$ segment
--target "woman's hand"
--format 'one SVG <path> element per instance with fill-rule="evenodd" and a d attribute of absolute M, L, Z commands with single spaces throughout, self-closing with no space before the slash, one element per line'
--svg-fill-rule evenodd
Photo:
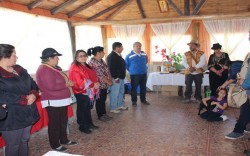
<path fill-rule="evenodd" d="M 36 99 L 36 96 L 34 94 L 30 94 L 26 96 L 27 101 L 27 105 L 30 105 L 34 103 Z"/>
<path fill-rule="evenodd" d="M 239 84 L 237 85 L 242 85 L 242 84 L 244 80 L 245 79 L 238 79 L 237 83 Z"/>
<path fill-rule="evenodd" d="M 74 82 L 69 80 L 70 81 L 66 82 L 66 86 L 69 87 L 70 87 L 74 86 Z"/>
<path fill-rule="evenodd" d="M 94 89 L 98 89 L 100 87 L 100 83 L 99 82 L 95 82 L 97 83 L 94 83 Z"/>

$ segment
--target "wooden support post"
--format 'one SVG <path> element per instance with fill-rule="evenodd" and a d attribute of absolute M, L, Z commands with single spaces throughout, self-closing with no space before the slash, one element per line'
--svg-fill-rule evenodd
<path fill-rule="evenodd" d="M 69 21 L 68 23 L 67 21 L 69 30 L 71 43 L 72 49 L 72 56 L 74 60 L 74 54 L 76 50 L 76 40 L 75 31 L 75 27 L 73 26 L 72 25 Z"/>

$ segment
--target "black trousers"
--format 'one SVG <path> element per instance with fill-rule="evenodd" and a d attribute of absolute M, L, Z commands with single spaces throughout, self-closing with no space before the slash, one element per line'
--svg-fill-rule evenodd
<path fill-rule="evenodd" d="M 87 95 L 79 94 L 75 94 L 75 96 L 77 100 L 77 110 L 76 108 L 77 123 L 79 124 L 79 128 L 80 130 L 89 129 L 91 124 L 93 124 L 92 121 L 91 112 L 90 103 L 89 105 L 90 101 L 90 100 L 88 96 Z"/>
<path fill-rule="evenodd" d="M 220 117 L 222 114 L 216 112 L 210 111 L 205 111 L 207 112 L 203 112 L 200 116 L 202 116 L 200 117 L 207 120 L 208 121 L 223 121 L 223 118 Z"/>
<path fill-rule="evenodd" d="M 95 104 L 96 108 L 96 112 L 98 116 L 99 119 L 102 115 L 106 114 L 106 106 L 105 104 L 107 96 L 107 89 L 100 89 L 100 98 L 96 100 L 96 106 Z"/>
<path fill-rule="evenodd" d="M 192 84 L 194 80 L 195 86 L 195 93 L 194 97 L 199 100 L 202 100 L 201 91 L 201 87 L 203 76 L 202 72 L 201 74 L 197 74 L 193 75 L 194 74 L 189 74 L 185 75 L 185 82 L 186 86 L 185 97 L 186 99 L 190 99 L 193 92 L 192 89 Z"/>
<path fill-rule="evenodd" d="M 48 120 L 49 118 L 48 124 L 48 128 L 49 142 L 52 149 L 58 148 L 60 146 L 60 142 L 62 144 L 65 144 L 69 142 L 66 131 L 67 127 L 68 119 L 68 111 L 67 106 L 59 107 L 54 107 L 48 106 L 50 107 L 46 107 L 46 109 L 48 113 Z"/>
<path fill-rule="evenodd" d="M 240 108 L 240 115 L 238 120 L 236 124 L 235 123 L 235 127 L 233 131 L 233 132 L 242 133 L 243 133 L 246 128 L 246 125 L 249 123 L 250 119 L 250 103 L 249 98 Z"/>
<path fill-rule="evenodd" d="M 142 101 L 146 101 L 146 86 L 147 78 L 147 74 L 143 74 L 141 75 L 130 75 L 131 81 L 131 101 L 133 102 L 137 102 L 137 88 L 139 84 L 140 87 L 140 100 Z"/>

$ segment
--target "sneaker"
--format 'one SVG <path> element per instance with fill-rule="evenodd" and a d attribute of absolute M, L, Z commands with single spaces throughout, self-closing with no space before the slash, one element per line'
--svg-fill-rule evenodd
<path fill-rule="evenodd" d="M 52 149 L 59 152 L 63 152 L 67 151 L 67 148 L 66 148 L 62 146 L 57 147 L 59 148 Z"/>
<path fill-rule="evenodd" d="M 150 105 L 151 104 L 147 101 L 141 101 L 142 104 L 146 105 Z"/>
<path fill-rule="evenodd" d="M 190 103 L 192 101 L 189 99 L 184 99 L 186 100 L 182 100 L 182 103 Z"/>
<path fill-rule="evenodd" d="M 246 133 L 250 133 L 250 128 L 248 127 L 243 131 Z"/>
<path fill-rule="evenodd" d="M 120 113 L 120 110 L 115 110 L 117 109 L 113 110 L 110 110 L 111 113 L 115 113 L 116 114 Z"/>
<path fill-rule="evenodd" d="M 238 139 L 243 137 L 245 135 L 242 133 L 233 132 L 229 133 L 229 134 L 225 136 L 225 138 L 235 140 L 233 139 Z"/>
<path fill-rule="evenodd" d="M 119 106 L 118 110 L 128 110 L 128 107 L 124 106 L 120 107 Z"/>
<path fill-rule="evenodd" d="M 226 115 L 222 115 L 220 116 L 223 120 L 224 121 L 228 120 L 228 117 Z"/>
<path fill-rule="evenodd" d="M 137 102 L 132 102 L 132 106 L 136 107 L 137 106 Z"/>
<path fill-rule="evenodd" d="M 77 145 L 77 142 L 73 141 L 69 141 L 69 142 L 65 144 L 61 144 L 64 145 Z"/>

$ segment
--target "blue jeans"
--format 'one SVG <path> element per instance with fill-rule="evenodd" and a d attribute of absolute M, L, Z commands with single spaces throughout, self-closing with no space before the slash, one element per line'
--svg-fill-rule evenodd
<path fill-rule="evenodd" d="M 233 132 L 242 133 L 243 133 L 246 128 L 246 125 L 249 123 L 250 119 L 250 105 L 249 98 L 240 108 L 240 115 L 238 120 L 233 131 Z"/>
<path fill-rule="evenodd" d="M 110 101 L 110 110 L 114 110 L 118 108 L 123 106 L 124 104 L 123 100 L 124 92 L 124 79 L 120 79 L 120 82 L 118 83 L 117 84 L 113 78 L 112 79 L 113 84 L 110 88 L 110 95 L 109 93 Z"/>

